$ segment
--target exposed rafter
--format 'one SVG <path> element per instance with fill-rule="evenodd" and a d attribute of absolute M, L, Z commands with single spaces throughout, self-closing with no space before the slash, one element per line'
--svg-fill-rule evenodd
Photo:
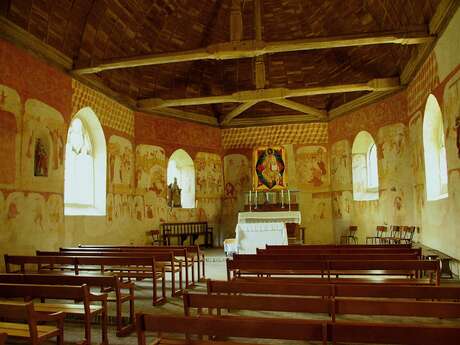
<path fill-rule="evenodd" d="M 106 70 L 182 62 L 201 60 L 219 60 L 257 57 L 265 54 L 309 50 L 381 44 L 400 44 L 404 45 L 413 44 L 423 44 L 431 41 L 435 38 L 427 34 L 427 28 L 425 27 L 416 32 L 406 33 L 396 32 L 373 34 L 361 34 L 293 40 L 272 42 L 265 42 L 262 40 L 248 40 L 222 43 L 210 45 L 205 48 L 174 52 L 169 52 L 149 55 L 107 60 L 93 66 L 75 69 L 73 73 L 80 74 L 86 74 L 97 73 Z"/>
<path fill-rule="evenodd" d="M 268 101 L 293 97 L 311 96 L 315 95 L 362 91 L 377 91 L 379 92 L 398 89 L 400 88 L 399 78 L 384 78 L 382 79 L 373 79 L 366 83 L 342 84 L 329 86 L 304 88 L 295 89 L 277 88 L 242 91 L 227 95 L 192 98 L 174 99 L 165 100 L 158 98 L 146 99 L 138 101 L 138 107 L 141 109 L 148 109 L 183 106 L 210 104 L 235 102 L 239 103 Z"/>
<path fill-rule="evenodd" d="M 312 115 L 318 118 L 324 118 L 328 115 L 326 111 L 317 109 L 313 107 L 296 102 L 286 99 L 277 99 L 275 100 L 271 100 L 270 102 L 296 111 L 307 114 Z"/>
<path fill-rule="evenodd" d="M 447 25 L 457 9 L 460 5 L 460 0 L 441 0 L 440 4 L 437 6 L 436 11 L 430 21 L 429 26 L 429 33 L 434 37 L 439 36 Z M 415 75 L 429 55 L 435 46 L 436 40 L 431 40 L 422 45 L 418 46 L 416 51 L 404 68 L 401 74 L 401 85 L 407 85 L 415 76 Z"/>
<path fill-rule="evenodd" d="M 257 103 L 259 103 L 256 101 L 253 101 L 249 102 L 243 103 L 234 109 L 223 117 L 220 123 L 221 125 L 225 125 L 227 124 L 236 117 Z"/>

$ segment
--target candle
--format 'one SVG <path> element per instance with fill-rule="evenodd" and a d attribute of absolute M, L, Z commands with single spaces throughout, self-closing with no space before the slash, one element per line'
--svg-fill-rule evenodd
<path fill-rule="evenodd" d="M 258 201 L 258 197 L 257 190 L 256 188 L 255 195 L 255 208 L 257 208 Z"/>
<path fill-rule="evenodd" d="M 251 211 L 252 201 L 252 192 L 250 189 L 249 194 L 249 211 Z"/>
<path fill-rule="evenodd" d="M 291 208 L 291 203 L 290 190 L 288 190 L 288 198 L 289 212 Z"/>
<path fill-rule="evenodd" d="M 282 188 L 281 193 L 281 208 L 284 208 L 284 191 Z"/>

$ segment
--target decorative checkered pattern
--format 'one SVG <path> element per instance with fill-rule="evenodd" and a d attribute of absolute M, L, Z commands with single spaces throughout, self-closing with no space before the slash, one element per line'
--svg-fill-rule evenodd
<path fill-rule="evenodd" d="M 76 80 L 72 80 L 72 114 L 74 114 L 84 107 L 91 107 L 98 117 L 102 125 L 109 127 L 124 133 L 130 136 L 134 136 L 134 113 L 130 110 L 104 95 L 84 85 Z"/>
<path fill-rule="evenodd" d="M 409 115 L 413 115 L 416 111 L 423 110 L 428 96 L 439 84 L 439 79 L 437 62 L 435 54 L 432 52 L 416 75 L 413 81 L 409 84 L 408 89 L 408 107 Z"/>
<path fill-rule="evenodd" d="M 328 140 L 328 123 L 307 123 L 305 124 L 292 124 L 258 127 L 238 128 L 226 129 L 222 130 L 222 139 L 224 149 L 246 148 L 252 148 L 261 145 L 305 144 L 327 144 Z"/>

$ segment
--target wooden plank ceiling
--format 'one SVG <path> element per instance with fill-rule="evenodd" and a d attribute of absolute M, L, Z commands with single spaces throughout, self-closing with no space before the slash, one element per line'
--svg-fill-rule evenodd
<path fill-rule="evenodd" d="M 284 116 L 302 121 L 328 121 L 329 112 L 371 92 L 385 94 L 397 90 L 410 80 L 399 80 L 403 73 L 412 78 L 407 66 L 416 66 L 423 47 L 429 47 L 449 17 L 460 1 L 450 0 L 148 0 L 10 0 L 1 2 L 0 13 L 5 19 L 72 60 L 74 75 L 106 90 L 134 108 L 201 121 L 230 126 L 235 118 L 245 119 L 247 123 L 270 123 L 270 118 Z"/>

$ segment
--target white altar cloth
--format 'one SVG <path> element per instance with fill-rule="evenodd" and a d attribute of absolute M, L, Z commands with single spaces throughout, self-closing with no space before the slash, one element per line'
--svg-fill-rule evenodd
<path fill-rule="evenodd" d="M 238 223 L 236 229 L 236 240 L 237 252 L 240 254 L 256 254 L 256 248 L 265 248 L 266 244 L 273 245 L 287 245 L 288 241 L 285 223 L 281 222 L 277 222 L 275 223 L 272 222 L 268 223 Z"/>
<path fill-rule="evenodd" d="M 288 223 L 292 223 L 301 224 L 301 211 L 273 211 L 271 212 L 239 212 L 238 217 L 238 224 L 247 223 L 266 223 L 275 222 Z"/>

